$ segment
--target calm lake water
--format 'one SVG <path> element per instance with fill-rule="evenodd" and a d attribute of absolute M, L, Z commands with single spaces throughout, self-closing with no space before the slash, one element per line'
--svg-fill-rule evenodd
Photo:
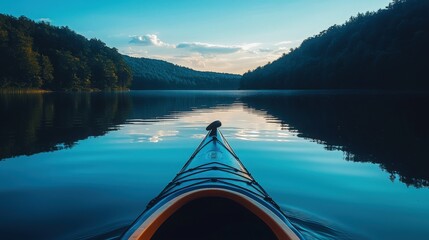
<path fill-rule="evenodd" d="M 193 152 L 204 136 L 206 124 L 218 119 L 223 123 L 222 132 L 250 172 L 277 202 L 297 228 L 309 239 L 426 239 L 429 235 L 429 160 L 427 152 L 429 144 L 429 95 L 419 94 L 279 91 L 134 91 L 118 93 L 94 93 L 0 94 L 0 239 L 66 239 L 107 238 L 119 236 L 145 208 L 149 200 L 158 194 L 174 176 Z"/>

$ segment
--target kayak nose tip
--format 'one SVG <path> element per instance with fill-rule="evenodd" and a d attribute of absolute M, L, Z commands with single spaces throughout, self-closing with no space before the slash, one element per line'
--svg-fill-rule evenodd
<path fill-rule="evenodd" d="M 206 129 L 208 131 L 210 131 L 218 128 L 221 127 L 222 123 L 218 120 L 214 121 L 207 126 Z"/>

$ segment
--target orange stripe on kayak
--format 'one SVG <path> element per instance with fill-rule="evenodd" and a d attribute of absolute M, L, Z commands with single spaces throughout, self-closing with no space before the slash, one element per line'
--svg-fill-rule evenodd
<path fill-rule="evenodd" d="M 187 203 L 200 198 L 207 197 L 223 197 L 234 201 L 243 206 L 260 218 L 271 229 L 278 239 L 299 240 L 298 236 L 276 215 L 264 206 L 252 199 L 242 194 L 225 189 L 213 188 L 208 189 L 201 189 L 188 192 L 176 197 L 157 210 L 137 228 L 135 232 L 131 235 L 129 239 L 150 240 L 151 238 L 164 222 L 179 209 Z"/>

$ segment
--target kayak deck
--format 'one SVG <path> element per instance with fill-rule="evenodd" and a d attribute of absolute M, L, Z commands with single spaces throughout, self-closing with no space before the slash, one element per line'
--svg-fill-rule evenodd
<path fill-rule="evenodd" d="M 241 162 L 220 131 L 215 130 L 208 133 L 204 139 L 181 170 L 176 176 L 163 190 L 160 194 L 149 203 L 149 205 L 154 204 L 159 200 L 178 193 L 184 190 L 189 190 L 202 187 L 217 187 L 221 186 L 227 188 L 233 187 L 242 191 L 248 192 L 261 198 L 277 207 L 265 191 L 254 179 Z"/>
<path fill-rule="evenodd" d="M 146 209 L 122 237 L 122 239 L 255 239 L 303 239 L 299 232 L 288 221 L 278 206 L 255 180 L 241 162 L 217 127 L 221 125 L 220 122 L 213 122 L 208 128 L 209 132 L 183 167 L 170 183 L 163 189 L 159 195 L 149 202 Z M 209 130 L 213 124 L 218 126 Z"/>

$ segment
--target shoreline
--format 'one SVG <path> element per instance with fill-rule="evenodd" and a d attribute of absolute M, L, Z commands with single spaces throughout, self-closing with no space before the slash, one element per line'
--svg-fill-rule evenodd
<path fill-rule="evenodd" d="M 114 92 L 129 91 L 131 90 L 127 88 L 123 89 L 111 89 L 107 90 L 91 89 L 70 90 L 52 90 L 24 88 L 20 89 L 21 88 L 3 88 L 5 89 L 0 88 L 0 94 L 26 94 L 30 93 L 30 94 L 34 93 L 38 93 L 39 94 L 61 92 L 65 93 L 78 92 L 89 92 L 87 93 L 94 92 Z"/>

